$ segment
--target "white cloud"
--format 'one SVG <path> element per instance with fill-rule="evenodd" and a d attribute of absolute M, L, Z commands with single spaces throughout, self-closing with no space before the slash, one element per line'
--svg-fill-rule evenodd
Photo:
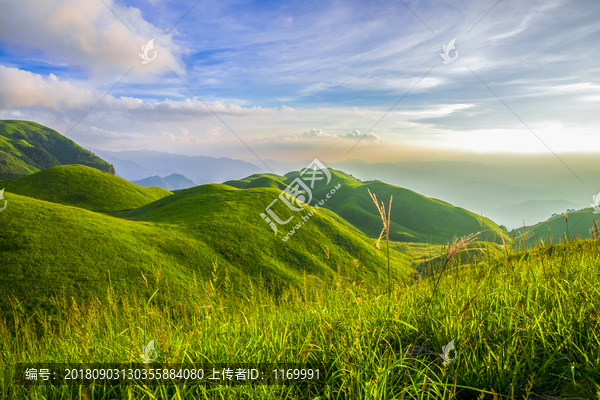
<path fill-rule="evenodd" d="M 305 95 L 311 95 L 322 91 L 328 89 L 326 88 L 332 87 L 338 85 L 335 83 L 331 83 L 327 84 L 327 83 L 320 82 L 318 83 L 314 83 L 299 91 L 300 94 Z"/>
<path fill-rule="evenodd" d="M 207 138 L 208 136 L 208 141 L 212 143 L 217 142 L 217 139 L 221 138 L 223 134 L 221 131 L 221 127 L 214 127 L 207 132 L 206 133 Z"/>
<path fill-rule="evenodd" d="M 89 128 L 85 127 L 77 131 L 77 144 L 98 148 L 108 148 L 108 149 L 117 147 L 135 148 L 137 144 L 141 144 L 146 143 L 150 140 L 155 140 L 154 135 L 150 134 L 145 134 L 133 132 L 128 132 L 123 130 L 117 131 L 109 130 L 94 126 L 90 126 Z"/>
<path fill-rule="evenodd" d="M 355 130 L 345 135 L 341 136 L 342 138 L 347 139 L 357 140 L 358 139 L 370 141 L 383 141 L 378 136 L 372 133 L 367 133 L 366 135 L 362 134 L 357 130 Z"/>
<path fill-rule="evenodd" d="M 46 77 L 26 71 L 20 70 L 16 68 L 10 68 L 0 65 L 0 107 L 6 108 L 19 107 L 28 107 L 37 106 L 57 110 L 61 110 L 78 107 L 83 104 L 91 104 L 92 96 L 96 93 L 84 85 L 77 86 L 69 82 L 59 80 L 55 75 L 51 74 Z"/>
<path fill-rule="evenodd" d="M 29 107 L 39 107 L 58 111 L 62 114 L 82 114 L 88 111 L 98 100 L 102 99 L 94 109 L 95 113 L 106 113 L 119 114 L 128 118 L 138 118 L 148 121 L 166 121 L 191 120 L 207 116 L 214 117 L 211 111 L 200 100 L 190 99 L 176 101 L 169 99 L 156 102 L 147 102 L 142 99 L 124 96 L 117 98 L 109 94 L 103 98 L 104 93 L 89 88 L 88 84 L 78 81 L 64 81 L 52 74 L 44 76 L 15 68 L 11 68 L 0 65 L 0 107 L 6 108 Z M 249 107 L 243 107 L 236 104 L 226 105 L 219 101 L 206 103 L 218 116 L 229 116 L 249 118 L 273 116 L 279 112 L 291 113 L 293 109 L 286 107 L 280 111 L 275 108 Z"/>
<path fill-rule="evenodd" d="M 183 50 L 173 43 L 171 36 L 144 20 L 139 9 L 132 7 L 122 7 L 111 0 L 97 1 L 63 0 L 10 0 L 3 1 L 0 16 L 0 39 L 16 47 L 43 51 L 47 58 L 55 62 L 63 62 L 81 67 L 92 72 L 95 77 L 121 76 L 135 64 L 136 68 L 132 76 L 164 72 L 166 63 L 176 71 L 182 72 L 183 68 L 179 60 L 179 55 Z M 141 47 L 154 37 L 157 60 L 149 64 L 142 66 L 140 57 Z M 120 17 L 115 16 L 111 10 Z"/>
<path fill-rule="evenodd" d="M 349 140 L 359 140 L 359 139 L 376 142 L 383 141 L 380 137 L 372 133 L 362 134 L 357 130 L 344 134 L 333 134 L 325 132 L 323 130 L 314 128 L 299 134 L 281 135 L 264 139 L 253 139 L 253 141 L 261 142 L 268 141 L 275 141 L 273 142 L 283 141 L 288 142 L 293 141 L 297 142 L 302 141 L 313 141 L 326 140 L 330 141 Z"/>
<path fill-rule="evenodd" d="M 299 135 L 294 135 L 291 137 L 298 138 L 305 138 L 309 139 L 318 138 L 333 138 L 336 136 L 326 133 L 319 129 L 314 129 L 314 128 L 310 130 L 303 133 Z"/>

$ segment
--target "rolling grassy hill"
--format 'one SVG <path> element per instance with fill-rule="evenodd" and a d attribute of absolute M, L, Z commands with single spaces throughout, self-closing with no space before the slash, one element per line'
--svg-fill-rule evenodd
<path fill-rule="evenodd" d="M 0 214 L 0 255 L 3 267 L 0 277 L 0 309 L 3 316 L 11 315 L 9 298 L 20 301 L 27 310 L 53 310 L 51 298 L 62 294 L 77 299 L 105 299 L 109 285 L 118 293 L 131 292 L 146 298 L 151 295 L 143 280 L 162 281 L 171 291 L 179 291 L 194 278 L 205 279 L 215 273 L 235 287 L 243 287 L 250 280 L 257 282 L 261 276 L 270 287 L 300 284 L 304 271 L 324 279 L 334 276 L 347 276 L 355 280 L 373 282 L 385 274 L 386 259 L 383 251 L 373 247 L 372 242 L 359 231 L 327 209 L 319 212 L 289 242 L 274 239 L 270 230 L 258 215 L 261 204 L 279 193 L 276 189 L 236 189 L 229 186 L 212 184 L 183 190 L 134 210 L 115 212 L 109 215 L 5 192 L 8 208 Z M 392 250 L 392 272 L 397 280 L 409 274 L 410 256 Z M 74 175 L 90 171 L 84 167 L 68 168 L 65 172 Z M 71 199 L 68 193 L 63 198 Z"/>
<path fill-rule="evenodd" d="M 536 240 L 540 239 L 547 243 L 552 239 L 553 243 L 558 243 L 564 240 L 567 235 L 569 240 L 573 239 L 578 235 L 584 239 L 592 237 L 590 231 L 594 225 L 594 221 L 600 222 L 600 214 L 593 214 L 593 207 L 567 213 L 568 217 L 566 222 L 564 215 L 555 216 L 547 220 L 534 225 L 523 228 L 515 229 L 515 242 L 521 243 L 526 243 L 527 247 L 532 247 L 536 245 Z"/>
<path fill-rule="evenodd" d="M 597 241 L 579 241 L 516 252 L 509 249 L 486 258 L 486 262 L 462 266 L 457 258 L 441 277 L 423 277 L 411 284 L 395 287 L 390 296 L 380 287 L 370 288 L 339 277 L 328 283 L 308 274 L 299 288 L 285 288 L 276 295 L 249 280 L 238 286 L 216 284 L 225 280 L 221 271 L 205 280 L 188 279 L 182 289 L 150 275 L 147 283 L 134 278 L 124 294 L 108 289 L 108 299 L 83 301 L 62 294 L 52 299 L 59 315 L 45 316 L 41 308 L 29 313 L 12 297 L 15 313 L 0 321 L 0 346 L 6 373 L 0 375 L 0 397 L 10 399 L 101 399 L 115 398 L 150 399 L 216 399 L 240 397 L 256 399 L 290 398 L 357 399 L 597 399 L 600 392 L 600 327 L 598 320 L 600 293 L 596 277 L 600 272 L 600 248 Z M 324 382 L 260 386 L 249 384 L 231 387 L 193 382 L 165 382 L 158 385 L 133 379 L 125 385 L 86 383 L 79 385 L 18 385 L 10 373 L 15 363 L 26 362 L 38 369 L 41 362 L 70 363 L 128 363 L 141 361 L 140 349 L 155 337 L 158 351 L 153 368 L 176 364 L 210 369 L 214 362 L 229 368 L 232 363 L 283 362 L 325 363 Z M 452 363 L 443 366 L 440 353 L 450 340 L 456 347 Z M 141 298 L 140 287 L 149 294 Z"/>
<path fill-rule="evenodd" d="M 339 190 L 321 206 L 334 212 L 372 238 L 378 238 L 381 231 L 381 219 L 367 190 L 377 195 L 379 202 L 384 201 L 387 209 L 390 198 L 393 194 L 390 240 L 402 242 L 414 242 L 444 244 L 452 240 L 454 236 L 461 237 L 474 232 L 485 231 L 480 238 L 501 243 L 503 236 L 506 241 L 510 241 L 508 235 L 496 224 L 488 218 L 483 218 L 481 225 L 476 214 L 440 200 L 425 197 L 410 190 L 387 184 L 380 181 L 361 182 L 342 171 L 331 170 L 331 181 L 328 185 L 323 181 L 318 182 L 312 190 L 313 198 L 312 205 L 326 198 L 331 188 L 341 184 Z M 290 184 L 300 175 L 300 171 L 287 173 L 284 178 L 271 174 L 256 174 L 242 180 L 224 182 L 225 184 L 239 188 L 271 187 L 281 189 Z"/>
<path fill-rule="evenodd" d="M 365 278 L 375 279 L 377 272 L 384 272 L 382 252 L 372 246 L 373 241 L 368 239 L 357 229 L 331 211 L 325 209 L 317 212 L 286 242 L 278 239 L 259 216 L 260 210 L 281 192 L 277 189 L 267 188 L 247 189 L 243 190 L 220 184 L 209 184 L 179 191 L 173 195 L 134 210 L 113 213 L 112 215 L 129 220 L 166 224 L 176 224 L 190 234 L 206 243 L 229 262 L 253 276 L 270 269 L 274 276 L 279 275 L 283 280 L 293 278 L 289 273 L 280 274 L 290 268 L 299 274 L 303 272 L 326 275 L 336 272 L 338 266 L 359 265 L 355 273 L 364 270 Z M 396 261 L 397 275 L 404 275 L 408 264 L 406 255 L 395 253 L 392 258 Z M 284 212 L 284 205 L 279 205 L 277 211 Z"/>
<path fill-rule="evenodd" d="M 171 194 L 172 193 L 164 189 L 155 187 L 151 188 L 140 187 L 121 178 L 93 168 L 81 165 L 66 165 L 49 168 L 24 177 L 10 180 L 0 180 L 0 188 L 5 188 L 7 192 L 60 204 L 74 206 L 88 210 L 100 212 L 106 212 L 124 210 L 137 208 Z"/>
<path fill-rule="evenodd" d="M 0 179 L 10 179 L 19 177 L 59 165 L 78 164 L 89 166 L 114 175 L 115 171 L 113 166 L 59 133 L 43 125 L 28 121 L 8 120 L 0 120 Z"/>
<path fill-rule="evenodd" d="M 265 173 L 259 174 L 254 174 L 247 177 L 243 179 L 224 182 L 224 184 L 241 189 L 245 189 L 261 187 L 270 187 L 275 188 L 281 190 L 285 189 L 287 185 L 284 177 L 275 174 Z"/>

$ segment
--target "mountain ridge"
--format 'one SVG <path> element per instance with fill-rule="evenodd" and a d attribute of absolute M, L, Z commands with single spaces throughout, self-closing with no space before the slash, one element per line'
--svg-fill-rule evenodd
<path fill-rule="evenodd" d="M 510 240 L 504 231 L 495 223 L 487 218 L 478 216 L 474 213 L 441 200 L 427 197 L 410 190 L 385 183 L 379 180 L 362 182 L 348 174 L 330 168 L 331 181 L 326 185 L 315 184 L 316 188 L 311 190 L 312 196 L 317 202 L 327 197 L 328 191 L 338 184 L 342 185 L 322 207 L 329 209 L 372 238 L 377 238 L 381 230 L 381 219 L 369 194 L 369 190 L 377 196 L 379 201 L 383 201 L 387 204 L 393 195 L 390 239 L 401 242 L 439 243 L 444 244 L 456 236 L 460 237 L 486 229 L 490 238 L 494 236 L 496 241 Z M 223 184 L 244 189 L 263 187 L 283 189 L 299 179 L 301 172 L 295 170 L 278 179 L 272 174 L 256 174 L 242 180 L 228 181 Z M 285 218 L 293 214 L 288 213 Z M 480 218 L 484 226 L 479 223 Z"/>
<path fill-rule="evenodd" d="M 110 278 L 113 290 L 128 290 L 146 294 L 147 289 L 141 281 L 143 277 L 165 280 L 168 287 L 175 291 L 186 286 L 187 281 L 196 277 L 206 279 L 214 273 L 234 286 L 246 284 L 249 278 L 258 283 L 263 278 L 269 286 L 300 285 L 304 271 L 326 280 L 338 275 L 338 267 L 360 264 L 359 270 L 343 272 L 374 283 L 385 272 L 386 258 L 384 252 L 374 247 L 369 239 L 358 230 L 327 209 L 321 210 L 288 242 L 275 239 L 258 214 L 263 203 L 280 192 L 274 188 L 239 189 L 220 184 L 208 184 L 179 191 L 130 211 L 117 211 L 106 214 L 5 192 L 9 207 L 1 213 L 0 250 L 4 266 L 0 279 L 0 287 L 5 295 L 0 298 L 0 309 L 5 317 L 11 313 L 8 297 L 19 299 L 27 310 L 50 307 L 48 299 L 61 292 L 80 300 L 83 295 L 105 302 Z M 404 277 L 411 273 L 411 256 L 391 249 L 393 277 Z"/>
<path fill-rule="evenodd" d="M 167 176 L 175 173 L 183 175 L 198 185 L 210 183 L 221 183 L 228 180 L 236 179 L 262 171 L 253 164 L 238 160 L 225 157 L 218 158 L 206 156 L 190 156 L 152 150 L 144 150 L 115 152 L 103 150 L 93 150 L 99 155 L 117 163 L 116 172 L 125 179 L 132 181 L 143 179 L 152 176 Z"/>
<path fill-rule="evenodd" d="M 0 179 L 6 179 L 17 178 L 31 174 L 38 171 L 60 165 L 78 164 L 88 166 L 114 175 L 115 171 L 112 165 L 51 128 L 31 121 L 11 120 L 0 120 Z"/>

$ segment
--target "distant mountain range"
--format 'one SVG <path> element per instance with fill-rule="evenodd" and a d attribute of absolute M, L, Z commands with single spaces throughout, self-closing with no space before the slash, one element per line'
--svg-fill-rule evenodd
<path fill-rule="evenodd" d="M 93 152 L 114 165 L 117 175 L 131 181 L 136 181 L 150 177 L 177 174 L 183 175 L 188 179 L 199 185 L 210 183 L 221 183 L 228 180 L 241 178 L 262 171 L 255 164 L 229 158 L 218 158 L 203 156 L 189 156 L 149 150 L 129 151 L 116 152 L 93 149 Z"/>
<path fill-rule="evenodd" d="M 137 185 L 143 187 L 159 187 L 170 191 L 189 188 L 197 185 L 193 182 L 184 176 L 180 174 L 172 174 L 165 177 L 155 176 L 146 178 L 141 180 L 133 181 L 131 182 Z"/>
<path fill-rule="evenodd" d="M 347 160 L 337 162 L 325 163 L 330 167 L 339 169 L 363 181 L 378 179 L 419 193 L 432 198 L 437 198 L 491 218 L 509 229 L 521 227 L 524 219 L 528 225 L 547 220 L 552 214 L 587 207 L 591 197 L 600 186 L 600 171 L 583 171 L 577 173 L 587 184 L 582 184 L 570 173 L 552 173 L 543 169 L 488 165 L 484 163 L 444 161 L 428 162 L 412 161 L 393 163 L 369 163 L 359 160 Z M 169 175 L 174 173 L 183 175 L 197 184 L 219 183 L 261 172 L 268 173 L 261 160 L 238 160 L 198 156 L 194 157 L 145 150 L 141 151 L 111 152 L 95 150 L 95 152 L 114 165 L 118 175 L 137 183 L 143 178 L 153 178 L 140 182 L 142 186 L 149 185 L 170 188 L 155 177 Z M 284 162 L 266 159 L 265 163 L 277 174 L 281 175 L 304 168 L 311 160 Z"/>

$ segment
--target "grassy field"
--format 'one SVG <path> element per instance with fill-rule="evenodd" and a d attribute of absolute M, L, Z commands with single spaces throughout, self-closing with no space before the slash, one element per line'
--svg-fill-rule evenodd
<path fill-rule="evenodd" d="M 366 203 L 368 192 L 365 185 L 340 172 L 332 171 L 334 182 L 314 190 L 314 202 L 324 198 L 334 183 L 342 184 L 339 190 L 326 204 L 333 202 L 331 207 L 322 207 L 305 223 L 298 217 L 305 214 L 292 212 L 279 201 L 273 209 L 284 218 L 292 215 L 297 220 L 284 228 L 301 227 L 286 241 L 281 240 L 285 232 L 276 235 L 259 215 L 280 193 L 280 184 L 252 187 L 262 178 L 275 183 L 275 175 L 247 179 L 248 189 L 216 184 L 200 186 L 172 193 L 158 188 L 141 188 L 113 175 L 82 165 L 55 166 L 18 179 L 0 181 L 9 206 L 0 216 L 0 253 L 4 265 L 0 280 L 0 316 L 10 316 L 8 297 L 17 298 L 30 311 L 41 309 L 51 312 L 53 306 L 43 300 L 59 294 L 81 300 L 96 297 L 102 299 L 106 297 L 107 277 L 111 275 L 114 291 L 120 292 L 136 285 L 143 276 L 150 279 L 159 275 L 174 291 L 183 289 L 186 276 L 209 277 L 213 261 L 223 266 L 232 282 L 241 284 L 262 276 L 266 281 L 281 284 L 298 284 L 304 272 L 328 278 L 352 270 L 352 278 L 360 282 L 387 280 L 386 255 L 374 246 L 379 231 L 375 205 Z M 450 234 L 463 232 L 469 227 L 482 228 L 474 216 L 463 210 L 405 191 L 418 200 L 409 209 L 401 206 L 402 197 L 394 203 L 394 218 L 402 218 L 402 212 L 410 214 L 422 206 L 435 213 L 446 211 L 455 216 L 440 220 L 440 228 L 460 217 L 455 227 L 446 228 L 446 239 L 451 240 Z M 404 242 L 391 247 L 391 279 L 400 282 L 414 272 L 413 265 L 427 259 L 429 244 Z M 355 208 L 366 217 L 364 226 L 356 227 L 335 212 L 350 207 L 344 198 L 356 199 L 360 207 Z M 405 189 L 391 187 L 393 195 L 401 195 Z M 364 232 L 376 233 L 369 238 Z M 392 229 L 405 229 L 397 224 Z M 496 228 L 490 223 L 484 227 Z"/>
<path fill-rule="evenodd" d="M 381 285 L 363 285 L 342 274 L 329 280 L 306 274 L 299 286 L 284 288 L 276 295 L 264 288 L 264 283 L 231 284 L 217 263 L 210 278 L 188 277 L 185 290 L 171 291 L 159 279 L 138 282 L 148 293 L 140 297 L 138 290 L 117 296 L 108 286 L 107 299 L 78 302 L 68 297 L 46 299 L 59 309 L 59 317 L 46 317 L 43 312 L 26 313 L 16 300 L 11 305 L 12 318 L 0 323 L 3 371 L 16 362 L 128 362 L 139 359 L 140 347 L 155 337 L 160 363 L 188 362 L 193 363 L 267 361 L 276 362 L 323 362 L 331 364 L 325 385 L 249 386 L 124 385 L 111 388 L 99 386 L 22 387 L 13 385 L 4 374 L 0 396 L 7 399 L 201 399 L 205 398 L 362 399 L 600 399 L 600 243 L 596 239 L 512 252 L 510 246 L 469 265 L 460 264 L 460 257 L 452 258 L 441 275 L 423 275 L 414 283 L 396 285 L 391 296 L 384 295 Z M 456 361 L 444 367 L 436 354 L 453 338 L 457 352 Z"/>

